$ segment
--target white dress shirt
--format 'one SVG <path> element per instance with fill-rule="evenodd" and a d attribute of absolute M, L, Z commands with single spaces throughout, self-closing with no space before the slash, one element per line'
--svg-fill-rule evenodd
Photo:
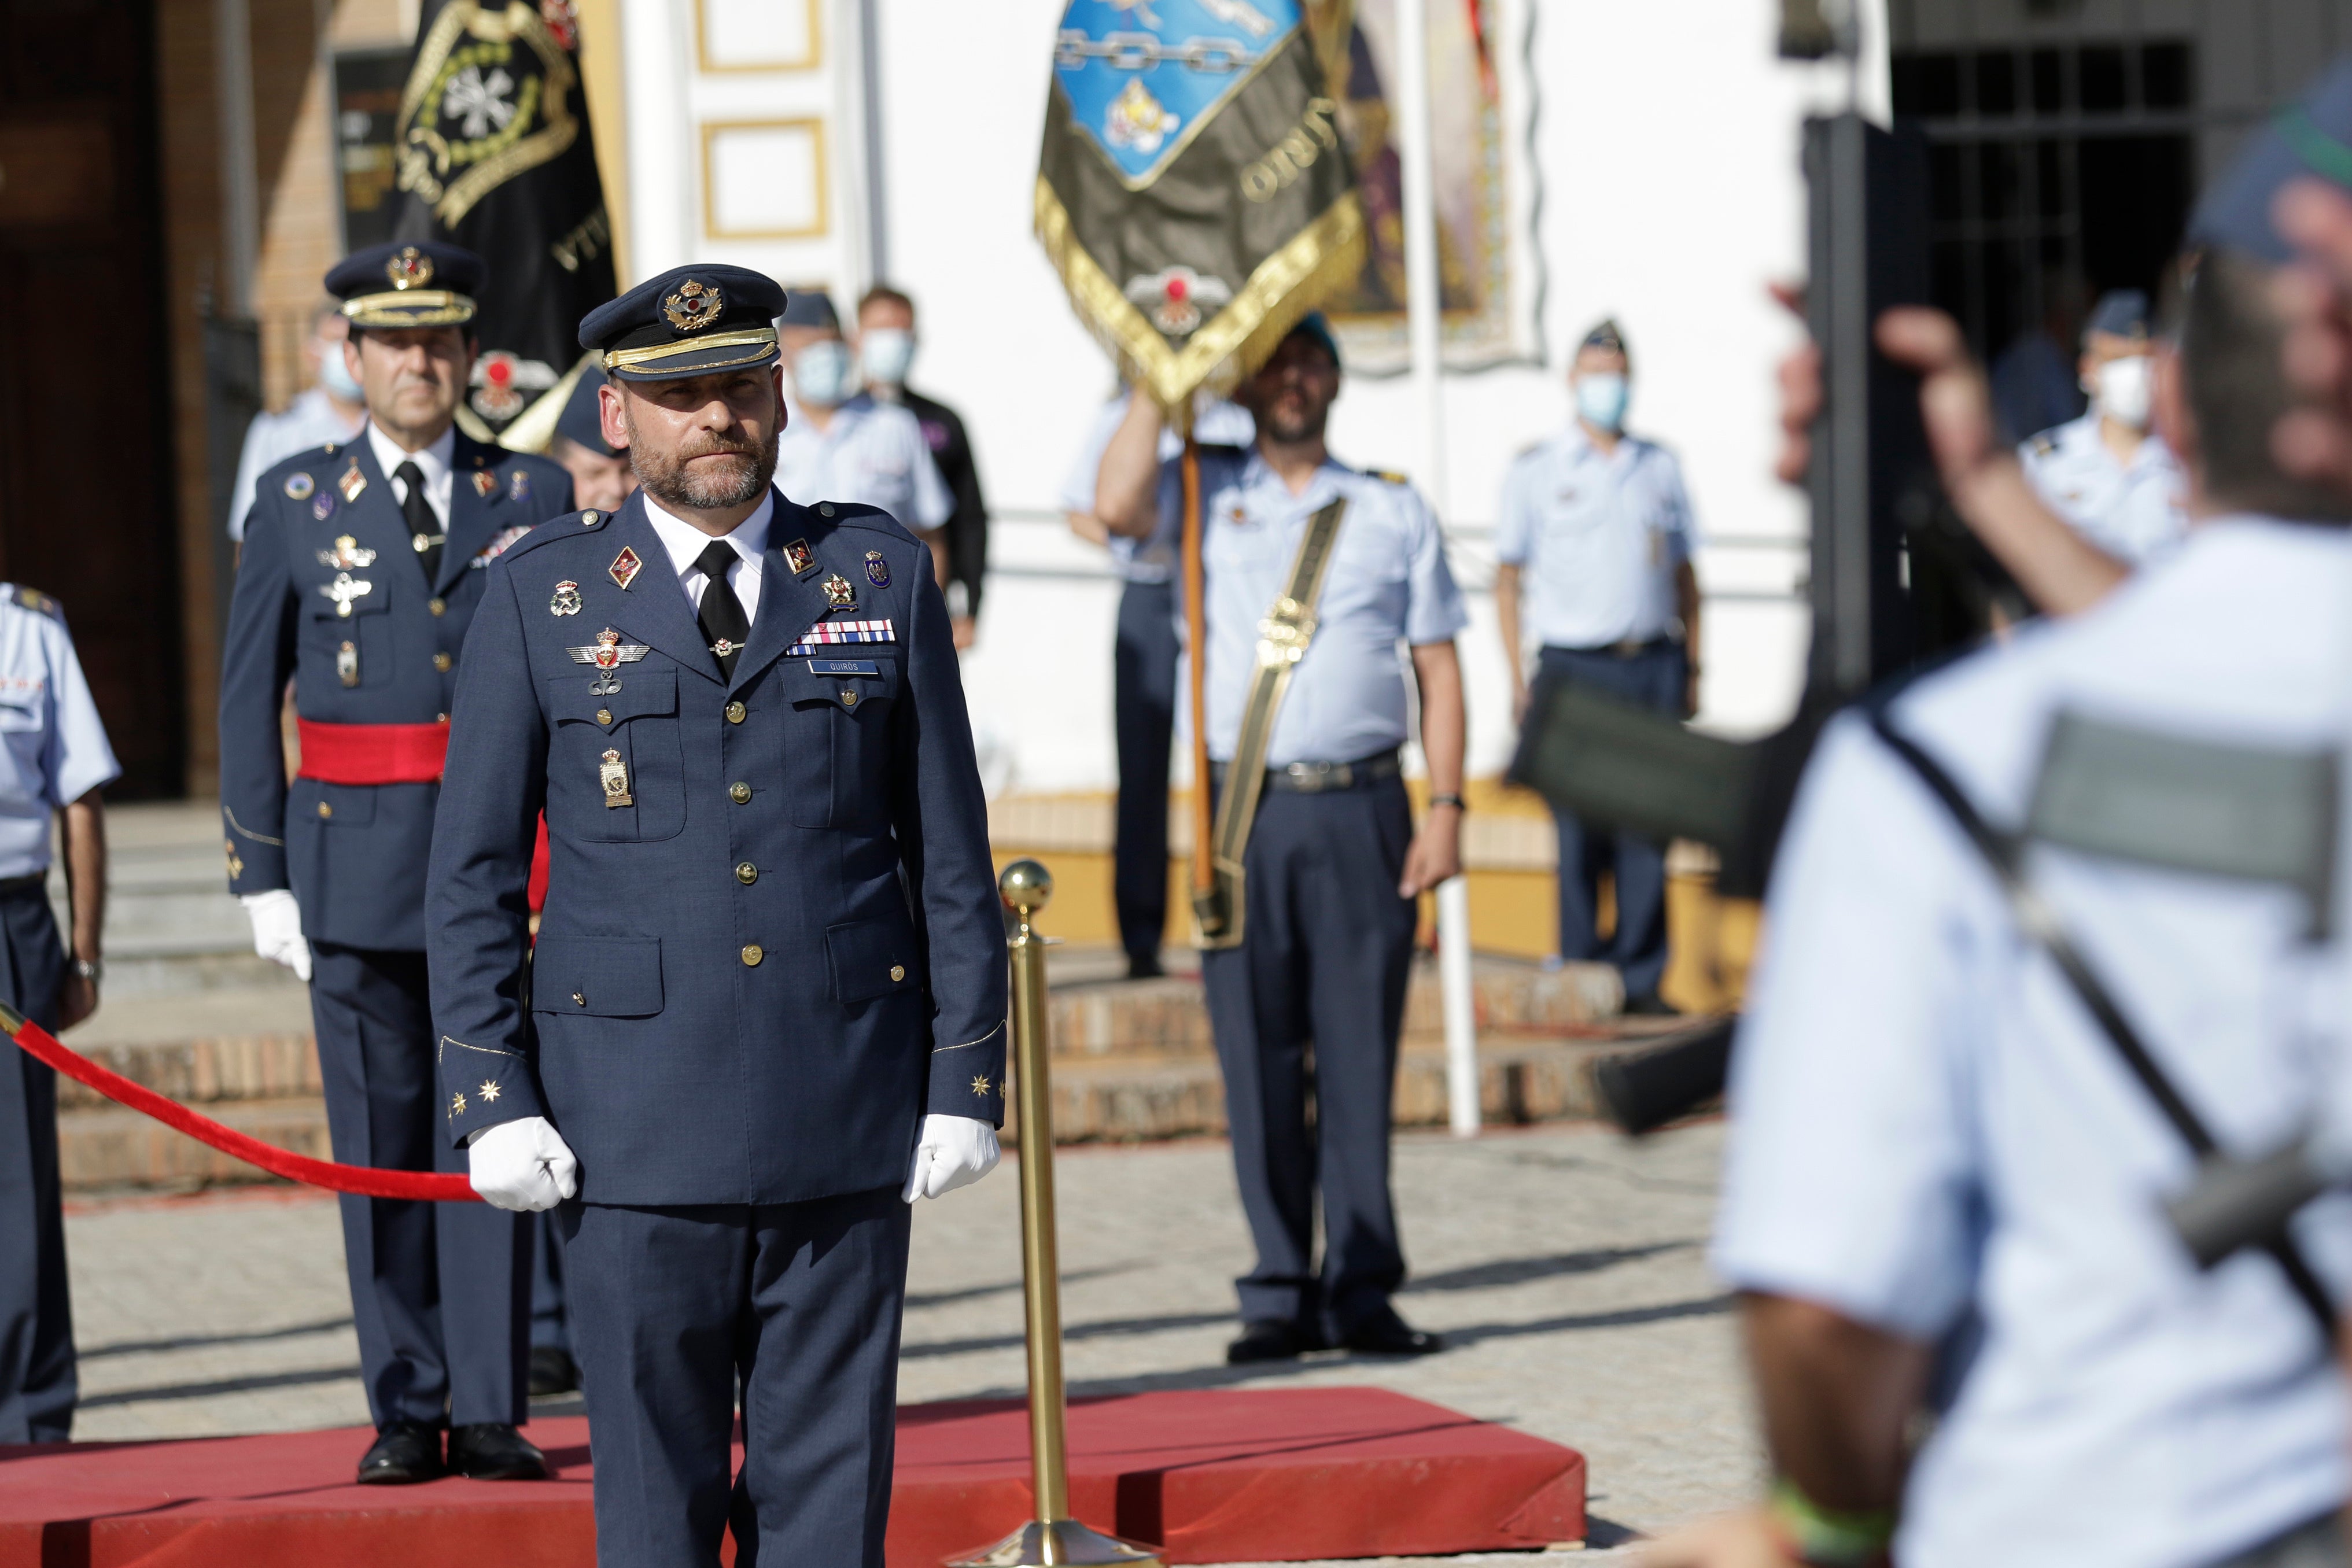
<path fill-rule="evenodd" d="M 1525 621 L 1542 645 L 1588 650 L 1668 636 L 1679 611 L 1675 574 L 1691 554 L 1693 529 L 1691 508 L 1676 458 L 1662 445 L 1633 435 L 1621 436 L 1612 453 L 1602 454 L 1578 425 L 1574 425 L 1519 456 L 1507 474 L 1496 543 L 1497 561 L 1522 568 Z"/>
<path fill-rule="evenodd" d="M 744 612 L 747 626 L 756 621 L 762 575 L 762 559 L 773 514 L 772 489 L 751 515 L 722 538 L 739 554 L 739 563 L 730 569 L 730 580 Z M 689 604 L 698 612 L 699 601 L 709 580 L 696 562 L 715 537 L 666 511 L 649 494 L 645 494 L 646 513 L 670 558 Z"/>
<path fill-rule="evenodd" d="M 2186 479 L 2179 464 L 2159 437 L 2147 434 L 2128 463 L 2119 462 L 2102 438 L 2100 413 L 2095 408 L 2079 418 L 2046 431 L 2020 444 L 2019 455 L 2028 478 L 2045 500 L 2094 545 L 2128 564 L 2140 565 L 2177 545 L 2189 527 L 2183 507 Z"/>
<path fill-rule="evenodd" d="M 45 871 L 51 862 L 51 819 L 54 811 L 121 774 L 65 622 L 53 600 L 0 583 L 0 877 L 16 878 Z"/>
<path fill-rule="evenodd" d="M 823 499 L 877 507 L 910 530 L 925 533 L 943 524 L 954 510 L 954 498 L 940 474 L 919 420 L 904 406 L 879 402 L 862 392 L 835 408 L 822 433 L 801 404 L 786 401 L 787 423 L 779 436 L 775 484 L 788 498 L 811 507 Z"/>
<path fill-rule="evenodd" d="M 406 486 L 394 475 L 401 464 L 414 462 L 423 476 L 425 500 L 446 533 L 451 503 L 455 433 L 454 425 L 425 448 L 412 453 L 402 449 L 370 421 L 365 434 L 377 465 L 391 486 L 395 500 L 405 506 Z"/>

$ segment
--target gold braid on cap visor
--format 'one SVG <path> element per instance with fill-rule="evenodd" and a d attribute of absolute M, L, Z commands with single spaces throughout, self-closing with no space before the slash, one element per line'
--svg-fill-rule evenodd
<path fill-rule="evenodd" d="M 689 372 L 696 375 L 760 361 L 777 347 L 777 333 L 773 328 L 762 328 L 628 349 L 604 350 L 602 363 L 607 371 L 630 370 L 644 366 L 657 366 L 668 360 L 688 355 L 697 355 L 714 349 L 742 348 L 751 351 L 724 360 L 698 365 Z"/>
<path fill-rule="evenodd" d="M 476 302 L 469 297 L 448 290 L 421 290 L 413 288 L 368 294 L 346 299 L 341 311 L 355 327 L 394 329 L 459 325 L 470 321 L 476 314 Z"/>

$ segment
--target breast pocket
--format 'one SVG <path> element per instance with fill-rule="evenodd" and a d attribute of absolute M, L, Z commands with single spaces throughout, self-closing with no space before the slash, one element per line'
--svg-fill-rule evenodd
<path fill-rule="evenodd" d="M 890 756 L 893 717 L 901 692 L 900 653 L 896 644 L 845 644 L 842 657 L 783 659 L 771 673 L 765 694 L 770 704 L 787 708 L 782 764 L 794 824 L 804 827 L 877 831 L 887 824 L 886 774 Z"/>
<path fill-rule="evenodd" d="M 677 711 L 677 671 L 669 668 L 640 669 L 625 666 L 617 673 L 618 691 L 591 689 L 612 682 L 590 670 L 545 682 L 545 708 L 555 723 L 550 747 L 548 795 L 550 830 L 583 841 L 634 841 L 668 839 L 683 831 L 685 813 L 682 744 Z"/>
<path fill-rule="evenodd" d="M 335 689 L 383 686 L 394 681 L 395 648 L 388 585 L 363 577 L 345 581 L 341 578 L 313 586 L 303 623 L 297 679 L 306 685 Z"/>
<path fill-rule="evenodd" d="M 649 1017 L 661 1013 L 665 1003 L 658 938 L 593 938 L 542 935 L 533 951 L 531 1008 L 535 1012 L 615 1018 Z"/>

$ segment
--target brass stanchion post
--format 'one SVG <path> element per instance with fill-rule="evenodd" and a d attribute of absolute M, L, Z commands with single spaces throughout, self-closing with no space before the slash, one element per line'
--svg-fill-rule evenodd
<path fill-rule="evenodd" d="M 1010 945 L 1013 1068 L 1018 1124 L 1034 1517 L 1032 1521 L 979 1554 L 953 1560 L 949 1568 L 1046 1568 L 1050 1565 L 1118 1564 L 1127 1568 L 1161 1568 L 1154 1550 L 1099 1533 L 1069 1515 L 1049 1068 L 1048 1022 L 1044 938 L 1034 930 L 1033 919 L 1052 896 L 1052 878 L 1043 863 L 1024 858 L 1008 865 L 1000 877 L 1000 894 L 1018 919 Z"/>

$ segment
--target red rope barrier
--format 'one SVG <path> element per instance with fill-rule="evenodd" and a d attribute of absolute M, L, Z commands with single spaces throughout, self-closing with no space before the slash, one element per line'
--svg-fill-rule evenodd
<path fill-rule="evenodd" d="M 236 1131 L 113 1072 L 66 1047 L 38 1025 L 0 1003 L 0 1027 L 21 1049 L 57 1071 L 191 1137 L 274 1175 L 306 1185 L 366 1197 L 451 1202 L 480 1201 L 465 1175 L 360 1167 L 310 1158 L 286 1151 Z"/>

